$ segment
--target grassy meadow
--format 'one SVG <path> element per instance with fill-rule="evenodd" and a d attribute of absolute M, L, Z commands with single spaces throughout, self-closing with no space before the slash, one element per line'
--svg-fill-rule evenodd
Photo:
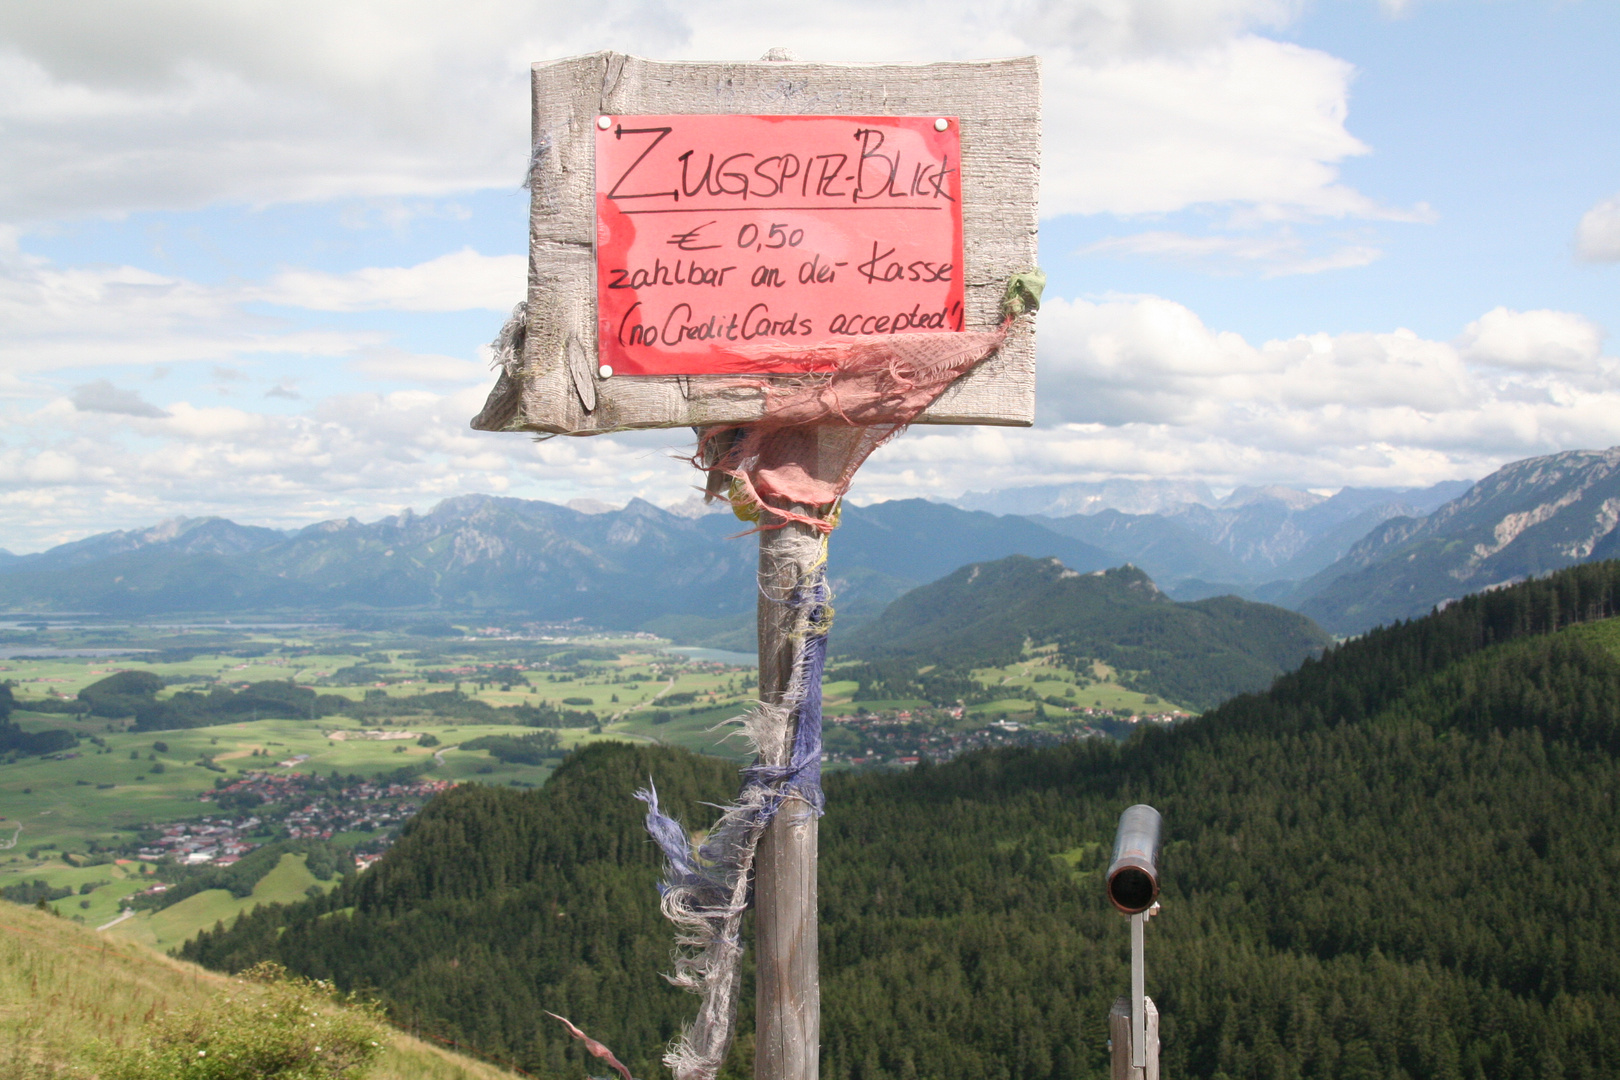
<path fill-rule="evenodd" d="M 1050 652 L 1032 651 L 1020 662 L 1003 667 L 973 669 L 973 677 L 986 687 L 1004 686 L 1010 689 L 1030 689 L 1044 697 L 1062 698 L 1073 706 L 1126 711 L 1137 714 L 1162 712 L 1180 708 L 1176 704 L 1126 688 L 1118 680 L 1118 673 L 1100 661 L 1092 661 L 1089 679 L 1082 682 L 1071 672 L 1054 664 Z M 1032 702 L 1023 698 L 1009 698 L 970 706 L 967 711 L 970 716 L 986 717 L 1003 714 L 1013 719 L 1028 719 L 1033 711 Z"/>
<path fill-rule="evenodd" d="M 260 904 L 296 902 L 305 898 L 311 888 L 327 891 L 336 886 L 337 878 L 321 883 L 309 872 L 303 855 L 283 854 L 276 868 L 258 882 L 249 896 L 238 898 L 225 889 L 206 890 L 159 911 L 142 911 L 102 931 L 164 951 L 173 949 L 195 934 L 198 927 L 211 927 L 218 921 L 230 922 L 239 914 Z M 55 906 L 60 911 L 72 912 L 71 901 L 59 901 Z"/>

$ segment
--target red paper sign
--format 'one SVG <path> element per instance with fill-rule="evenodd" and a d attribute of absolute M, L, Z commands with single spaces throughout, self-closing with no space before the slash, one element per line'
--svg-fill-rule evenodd
<path fill-rule="evenodd" d="M 638 375 L 785 372 L 826 366 L 801 354 L 804 349 L 894 334 L 963 330 L 963 249 L 959 127 L 955 117 L 667 115 L 601 117 L 596 138 L 597 270 L 601 362 L 617 373 Z"/>

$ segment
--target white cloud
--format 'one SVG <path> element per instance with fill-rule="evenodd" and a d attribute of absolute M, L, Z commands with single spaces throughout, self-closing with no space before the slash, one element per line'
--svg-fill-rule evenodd
<path fill-rule="evenodd" d="M 1265 218 L 1379 216 L 1390 213 L 1338 181 L 1337 164 L 1369 150 L 1345 129 L 1352 65 L 1319 51 L 1248 35 L 1194 52 L 1088 63 L 1067 56 L 1046 70 L 1046 135 L 1043 147 L 1043 213 L 1161 213 L 1205 203 L 1249 205 Z"/>
<path fill-rule="evenodd" d="M 0 176 L 0 221 L 31 221 L 150 208 L 190 208 L 221 200 L 254 203 L 359 196 L 421 196 L 516 183 L 527 155 L 528 62 L 611 47 L 645 55 L 753 59 L 775 44 L 817 60 L 958 59 L 1039 51 L 1046 61 L 1046 212 L 1158 212 L 1203 203 L 1238 204 L 1272 217 L 1381 215 L 1387 212 L 1339 181 L 1338 164 L 1367 150 L 1345 127 L 1351 66 L 1339 58 L 1257 34 L 1286 25 L 1303 6 L 1298 0 L 960 0 L 799 4 L 626 0 L 584 7 L 551 0 L 489 0 L 453 7 L 424 0 L 333 4 L 302 0 L 112 2 L 98 7 L 96 19 L 51 0 L 22 0 L 0 7 L 0 123 L 6 126 L 8 167 Z"/>
<path fill-rule="evenodd" d="M 916 428 L 880 451 L 863 470 L 854 494 L 860 499 L 890 498 L 1119 476 L 1202 479 L 1215 486 L 1284 482 L 1299 485 L 1415 485 L 1484 475 L 1508 461 L 1569 448 L 1610 446 L 1620 440 L 1620 359 L 1596 351 L 1596 327 L 1571 313 L 1492 311 L 1471 325 L 1456 342 L 1431 341 L 1408 331 L 1306 336 L 1257 344 L 1211 327 L 1184 306 L 1157 296 L 1047 303 L 1040 317 L 1039 426 L 1033 430 Z M 1533 357 L 1569 356 L 1583 349 L 1584 365 L 1561 367 L 1535 363 Z"/>
<path fill-rule="evenodd" d="M 469 491 L 513 491 L 565 500 L 586 489 L 679 500 L 691 486 L 690 467 L 677 464 L 662 449 L 690 438 L 686 432 L 631 436 L 583 444 L 471 432 L 467 426 L 494 380 L 484 348 L 459 357 L 402 349 L 383 331 L 314 330 L 247 311 L 267 290 L 231 282 L 215 286 L 120 266 L 59 269 L 43 259 L 0 253 L 0 426 L 0 523 L 12 550 L 28 550 L 110 528 L 129 527 L 180 514 L 217 513 L 243 520 L 302 524 L 334 516 L 374 516 Z M 413 308 L 433 289 L 460 296 L 456 310 L 499 287 L 498 271 L 511 265 L 464 252 L 418 266 L 298 282 L 313 296 L 326 289 L 354 308 Z M 164 388 L 163 408 L 150 402 L 109 367 L 129 374 L 133 365 Z M 240 404 L 209 404 L 220 381 L 230 381 Z M 276 283 L 284 303 L 304 296 L 284 280 Z M 69 392 L 56 385 L 67 372 L 86 369 Z"/>
<path fill-rule="evenodd" d="M 1367 266 L 1382 256 L 1380 248 L 1358 243 L 1341 244 L 1328 251 L 1317 252 L 1289 229 L 1270 235 L 1217 235 L 1195 236 L 1171 231 L 1151 231 L 1105 239 L 1084 246 L 1078 254 L 1121 255 L 1163 258 L 1194 265 L 1218 273 L 1241 273 L 1257 268 L 1264 279 Z"/>
<path fill-rule="evenodd" d="M 668 450 L 691 439 L 685 430 L 536 444 L 527 438 L 470 431 L 466 421 L 481 407 L 486 388 L 478 385 L 447 392 L 356 393 L 326 398 L 291 416 L 174 402 L 169 420 L 111 421 L 71 412 L 13 418 L 8 445 L 0 449 L 0 514 L 11 550 L 31 550 L 106 529 L 147 524 L 178 514 L 218 513 L 241 521 L 296 526 L 335 517 L 374 517 L 471 491 L 522 494 L 562 501 L 588 490 L 678 502 L 696 480 L 692 468 L 674 461 Z"/>
<path fill-rule="evenodd" d="M 1303 422 L 1307 428 L 1323 417 L 1361 409 L 1380 416 L 1385 409 L 1439 413 L 1473 407 L 1479 394 L 1455 348 L 1402 331 L 1380 334 L 1314 335 L 1253 345 L 1236 333 L 1214 331 L 1185 306 L 1159 297 L 1121 297 L 1098 302 L 1058 300 L 1043 307 L 1040 317 L 1041 365 L 1038 398 L 1044 424 L 1100 424 L 1111 427 L 1139 423 L 1187 426 L 1213 432 L 1243 433 L 1248 441 L 1262 443 L 1287 435 L 1288 426 Z"/>
<path fill-rule="evenodd" d="M 1406 330 L 1306 336 L 1256 343 L 1210 325 L 1184 305 L 1155 296 L 1119 296 L 1090 300 L 1051 300 L 1040 313 L 1040 426 L 1033 430 L 916 428 L 880 451 L 862 470 L 854 494 L 859 499 L 959 494 L 962 490 L 1118 476 L 1201 479 L 1215 486 L 1280 482 L 1309 486 L 1425 484 L 1448 478 L 1481 476 L 1508 461 L 1567 448 L 1608 446 L 1620 440 L 1620 360 L 1601 352 L 1601 332 L 1581 317 L 1563 312 L 1488 311 L 1451 342 L 1426 339 Z M 390 379 L 400 389 L 341 393 L 260 411 L 170 399 L 166 417 L 80 412 L 60 397 L 29 413 L 11 409 L 0 454 L 0 519 L 14 551 L 184 513 L 217 513 L 247 521 L 294 526 L 334 516 L 375 516 L 472 490 L 562 501 L 583 496 L 621 503 L 634 495 L 665 504 L 685 497 L 698 478 L 677 456 L 692 440 L 684 429 L 537 443 L 518 435 L 471 432 L 466 422 L 482 405 L 492 377 L 476 361 L 380 351 L 351 353 L 347 362 Z M 416 364 L 415 386 L 400 373 Z"/>
<path fill-rule="evenodd" d="M 1293 21 L 1304 7 L 1302 0 L 1040 0 L 1019 23 L 1024 38 L 1033 48 L 1059 43 L 1094 56 L 1136 55 L 1194 50 L 1218 44 L 1253 27 L 1280 28 Z"/>
<path fill-rule="evenodd" d="M 242 309 L 236 287 L 212 287 L 130 266 L 87 266 L 59 268 L 40 258 L 0 252 L 0 323 L 7 331 L 0 339 L 0 370 L 35 373 L 117 365 L 165 365 L 192 362 L 218 363 L 273 353 L 297 355 L 341 354 L 382 342 L 382 334 L 292 329 L 284 321 L 250 314 Z"/>
<path fill-rule="evenodd" d="M 356 194 L 424 194 L 511 182 L 522 160 L 525 129 L 524 65 L 542 45 L 538 28 L 589 20 L 587 12 L 514 0 L 448 7 L 419 0 L 334 5 L 298 0 L 217 5 L 194 0 L 104 3 L 93 20 L 55 3 L 21 1 L 0 9 L 0 115 L 17 150 L 0 188 L 0 208 L 29 217 L 114 211 L 140 207 L 192 207 L 218 198 L 262 202 Z"/>
<path fill-rule="evenodd" d="M 303 270 L 290 270 L 277 274 L 265 288 L 248 293 L 254 299 L 313 310 L 341 312 L 371 310 L 442 312 L 476 309 L 508 311 L 525 296 L 527 281 L 527 258 L 521 255 L 485 256 L 467 248 L 409 267 L 366 268 L 342 275 Z"/>
<path fill-rule="evenodd" d="M 1603 331 L 1585 317 L 1573 313 L 1545 310 L 1518 312 L 1498 307 L 1467 326 L 1457 342 L 1465 357 L 1479 363 L 1531 372 L 1552 369 L 1573 372 L 1591 372 L 1599 360 Z"/>
<path fill-rule="evenodd" d="M 349 362 L 350 369 L 369 378 L 397 381 L 401 380 L 434 383 L 477 383 L 494 378 L 488 360 L 472 360 L 450 356 L 413 353 L 398 349 L 386 348 L 367 350 Z M 487 347 L 480 352 L 488 353 Z"/>
<path fill-rule="evenodd" d="M 94 412 L 148 418 L 167 418 L 170 414 L 142 399 L 137 391 L 116 387 L 108 379 L 98 379 L 75 388 L 71 400 L 74 408 L 83 412 Z"/>
<path fill-rule="evenodd" d="M 298 328 L 285 319 L 253 313 L 252 301 L 327 312 L 374 311 L 448 312 L 468 310 L 508 311 L 526 289 L 526 260 L 521 256 L 486 257 L 464 249 L 414 266 L 365 268 L 345 275 L 285 270 L 266 285 L 206 285 L 129 266 L 56 267 L 43 259 L 0 252 L 0 324 L 8 328 L 0 343 L 0 396 L 29 396 L 17 375 L 111 366 L 151 365 L 166 373 L 174 364 L 200 363 L 217 383 L 237 383 L 252 378 L 242 369 L 272 361 L 283 369 L 291 358 L 348 357 L 354 370 L 373 377 L 436 382 L 478 380 L 486 367 L 475 359 L 416 354 L 390 345 L 390 335 L 381 331 Z M 500 324 L 491 319 L 491 337 Z"/>
<path fill-rule="evenodd" d="M 1611 262 L 1620 261 L 1620 193 L 1595 205 L 1583 215 L 1578 225 L 1576 237 L 1577 254 L 1583 259 L 1596 262 Z"/>

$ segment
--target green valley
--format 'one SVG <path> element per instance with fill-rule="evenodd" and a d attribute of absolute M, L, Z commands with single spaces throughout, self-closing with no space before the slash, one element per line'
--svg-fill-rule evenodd
<path fill-rule="evenodd" d="M 665 744 L 737 762 L 745 748 L 714 728 L 741 712 L 753 695 L 753 670 L 746 655 L 672 650 L 656 639 L 587 637 L 546 642 L 467 636 L 454 641 L 378 631 L 361 635 L 332 628 L 239 626 L 202 631 L 101 624 L 25 630 L 41 654 L 0 660 L 12 697 L 11 725 L 30 739 L 57 732 L 65 742 L 45 753 L 7 752 L 0 773 L 0 890 L 25 903 L 41 897 L 62 916 L 167 949 L 255 904 L 301 900 L 312 886 L 330 890 L 337 878 L 289 872 L 306 857 L 298 843 L 331 843 L 366 864 L 387 849 L 402 821 L 448 784 L 473 782 L 522 788 L 539 787 L 571 751 L 605 740 Z M 1174 709 L 1102 675 L 1086 681 L 1084 697 L 1061 696 L 1078 684 L 1045 653 L 1033 653 L 1009 665 L 975 671 L 981 690 L 966 708 L 894 699 L 837 669 L 826 680 L 828 768 L 893 768 L 991 746 L 1049 744 L 1106 732 L 1124 734 L 1138 715 L 1175 719 Z M 175 902 L 202 875 L 254 851 L 286 850 L 286 867 L 234 895 L 217 889 Z M 224 703 L 226 722 L 170 728 L 141 723 L 195 723 L 199 717 L 161 709 L 186 695 Z M 115 644 L 121 638 L 144 650 L 115 657 L 50 654 Z"/>

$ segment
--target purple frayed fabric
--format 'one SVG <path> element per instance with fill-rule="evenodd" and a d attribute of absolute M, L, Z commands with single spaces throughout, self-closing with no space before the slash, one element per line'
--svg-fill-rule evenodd
<path fill-rule="evenodd" d="M 791 730 L 785 765 L 758 760 L 744 768 L 741 789 L 701 846 L 694 844 L 681 824 L 661 810 L 654 782 L 634 796 L 647 804 L 646 828 L 667 859 L 659 886 L 662 911 L 677 928 L 675 969 L 668 980 L 702 996 L 698 1017 L 670 1047 L 664 1059 L 678 1080 L 713 1080 L 733 1040 L 742 954 L 741 919 L 752 903 L 751 871 L 759 840 L 785 800 L 798 798 L 822 814 L 826 800 L 821 786 L 822 714 L 821 683 L 827 656 L 830 593 L 823 565 L 810 573 L 788 602 L 801 613 L 804 630 L 796 645 L 792 677 L 781 705 L 758 703 L 740 721 L 756 745 L 782 747 Z"/>
<path fill-rule="evenodd" d="M 744 769 L 744 788 L 751 784 L 770 789 L 774 797 L 763 825 L 773 816 L 784 795 L 797 794 L 822 813 L 825 807 L 825 796 L 821 786 L 821 764 L 823 724 L 821 684 L 828 648 L 828 588 L 824 574 L 818 574 L 811 587 L 800 591 L 791 602 L 792 606 L 806 610 L 811 631 L 805 634 L 795 658 L 795 666 L 802 690 L 791 714 L 794 725 L 794 741 L 787 765 L 769 765 L 757 762 Z"/>

